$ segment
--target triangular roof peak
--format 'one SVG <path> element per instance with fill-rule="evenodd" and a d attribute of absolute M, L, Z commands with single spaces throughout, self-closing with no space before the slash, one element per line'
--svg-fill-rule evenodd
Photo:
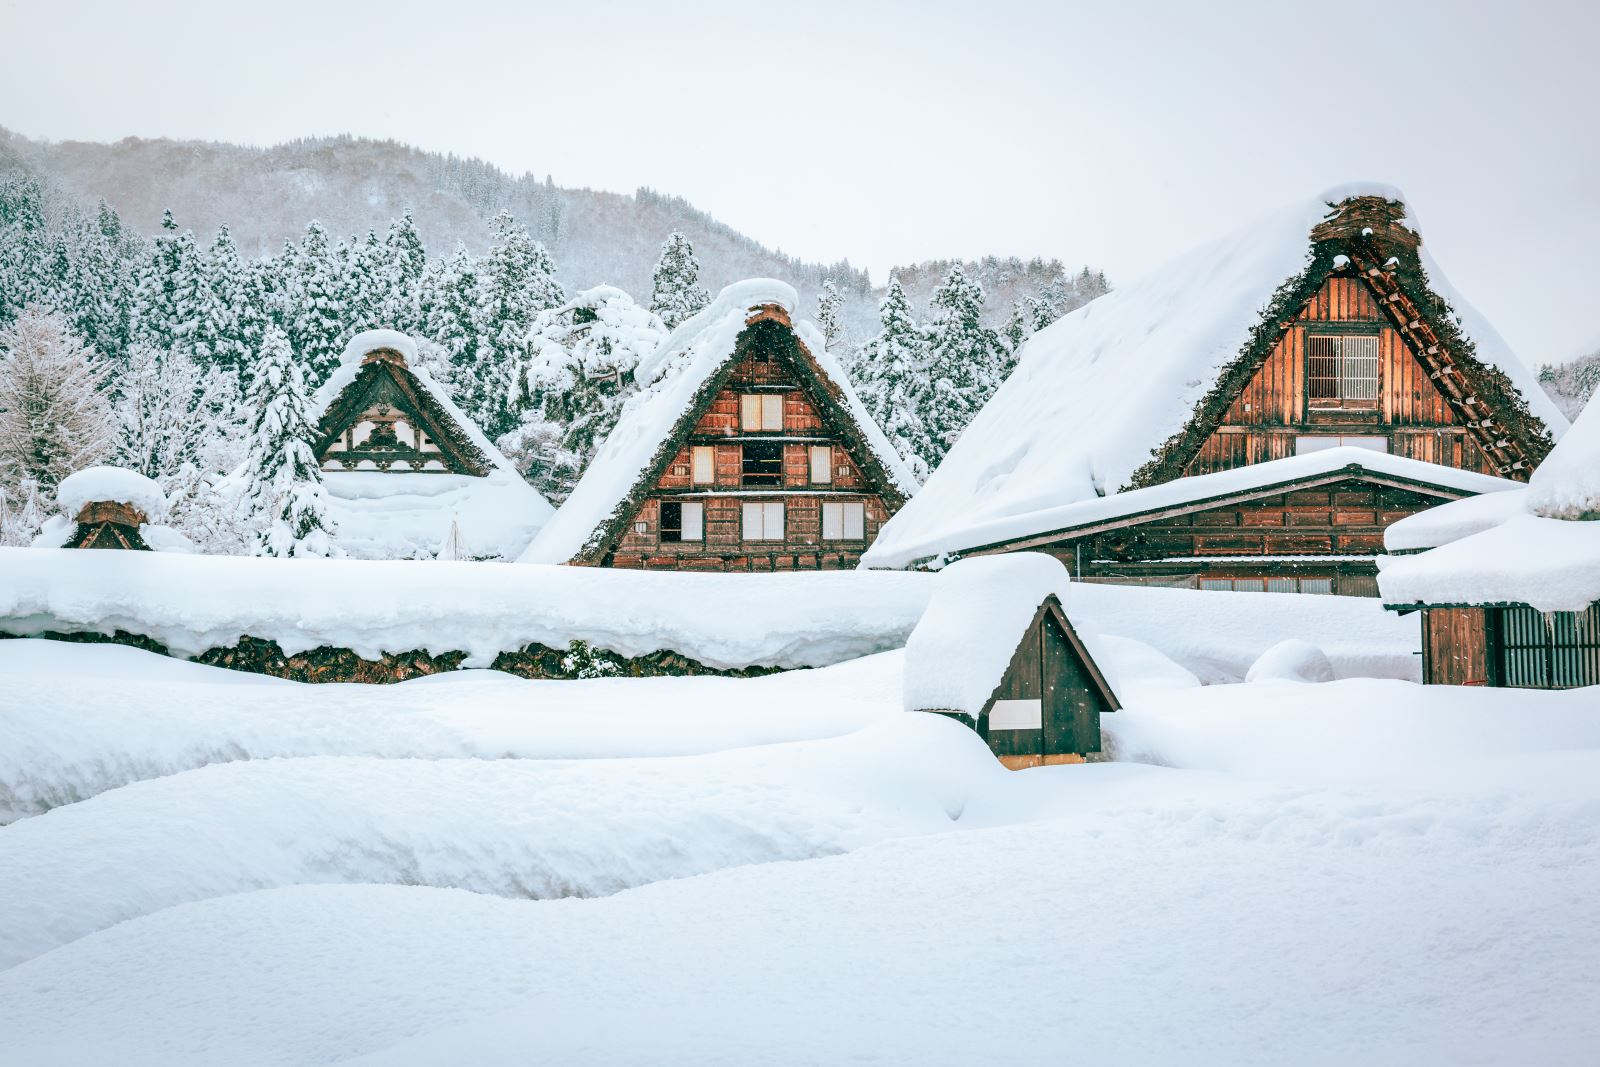
<path fill-rule="evenodd" d="M 822 335 L 808 322 L 794 318 L 799 298 L 791 285 L 771 279 L 754 279 L 729 285 L 704 309 L 684 322 L 634 372 L 643 390 L 628 401 L 619 420 L 563 506 L 522 557 L 524 562 L 559 563 L 600 557 L 631 518 L 761 330 L 781 327 L 793 340 L 792 357 L 805 381 L 802 385 L 834 425 L 870 483 L 894 509 L 916 489 L 916 479 L 859 400 L 843 369 L 826 349 Z"/>
<path fill-rule="evenodd" d="M 970 547 L 973 526 L 1026 526 L 1030 514 L 1178 478 L 1305 305 L 1332 276 L 1358 277 L 1375 293 L 1387 319 L 1428 365 L 1446 400 L 1503 474 L 1524 478 L 1568 424 L 1531 372 L 1483 317 L 1459 295 L 1427 252 L 1405 197 L 1392 187 L 1363 183 L 1332 189 L 1271 214 L 1192 251 L 1086 305 L 1035 334 L 1021 350 L 1017 368 L 968 427 L 914 499 L 885 525 L 868 559 L 908 545 L 948 552 Z"/>

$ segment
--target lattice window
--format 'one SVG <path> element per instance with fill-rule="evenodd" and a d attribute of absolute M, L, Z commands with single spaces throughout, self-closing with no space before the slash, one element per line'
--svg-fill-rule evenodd
<path fill-rule="evenodd" d="M 1308 397 L 1314 403 L 1351 403 L 1359 405 L 1374 405 L 1378 398 L 1379 358 L 1378 337 L 1374 335 L 1313 335 L 1307 337 L 1307 365 Z"/>
<path fill-rule="evenodd" d="M 1506 686 L 1540 688 L 1568 688 L 1600 684 L 1600 603 L 1582 612 L 1560 612 L 1542 613 L 1526 607 L 1498 608 L 1499 652 L 1502 680 Z"/>
<path fill-rule="evenodd" d="M 780 393 L 768 393 L 766 394 L 743 394 L 740 399 L 741 407 L 741 427 L 745 432 L 781 432 L 784 427 L 784 396 Z"/>

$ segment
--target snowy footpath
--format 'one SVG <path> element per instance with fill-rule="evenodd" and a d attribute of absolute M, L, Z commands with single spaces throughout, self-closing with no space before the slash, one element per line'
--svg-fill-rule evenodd
<path fill-rule="evenodd" d="M 771 677 L 531 682 L 475 670 L 387 687 L 312 686 L 236 674 L 117 647 L 0 640 L 0 1065 L 64 1065 L 1058 1063 L 1595 1064 L 1600 1049 L 1600 694 L 1426 688 L 1394 678 L 1188 686 L 1160 657 L 1128 658 L 1124 709 L 1104 720 L 1115 763 L 1004 772 L 973 733 L 946 719 L 901 713 L 899 652 Z"/>

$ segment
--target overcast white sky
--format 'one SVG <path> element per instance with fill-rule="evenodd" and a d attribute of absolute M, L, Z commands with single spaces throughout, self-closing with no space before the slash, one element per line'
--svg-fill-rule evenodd
<path fill-rule="evenodd" d="M 0 125 L 41 138 L 111 140 L 134 134 L 263 143 L 342 131 L 483 157 L 510 170 L 552 174 L 558 183 L 627 191 L 643 185 L 679 194 L 759 240 L 812 260 L 846 257 L 882 278 L 890 264 L 937 256 L 1036 254 L 1096 264 L 1123 281 L 1254 215 L 1346 180 L 1383 180 L 1405 189 L 1439 263 L 1532 364 L 1600 347 L 1600 324 L 1592 320 L 1600 230 L 1600 98 L 1595 61 L 1600 5 L 1590 0 L 1536 3 L 1032 3 L 980 0 L 963 3 L 525 3 L 452 2 L 94 3 L 0 0 Z"/>

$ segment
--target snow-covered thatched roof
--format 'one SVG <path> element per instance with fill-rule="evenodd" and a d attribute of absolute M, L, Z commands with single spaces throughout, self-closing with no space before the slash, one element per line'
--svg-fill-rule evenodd
<path fill-rule="evenodd" d="M 734 365 L 741 335 L 754 323 L 766 318 L 781 322 L 794 333 L 801 362 L 808 363 L 819 401 L 835 409 L 841 432 L 860 449 L 857 457 L 869 479 L 882 482 L 890 492 L 908 496 L 916 489 L 916 479 L 859 400 L 841 366 L 826 349 L 823 337 L 809 322 L 792 320 L 799 303 L 795 289 L 779 280 L 755 279 L 729 285 L 707 307 L 681 324 L 653 353 L 641 360 L 634 373 L 642 391 L 627 401 L 619 420 L 563 506 L 524 553 L 522 562 L 563 563 L 603 551 L 633 514 L 643 494 L 650 490 Z"/>
<path fill-rule="evenodd" d="M 1279 336 L 1278 326 L 1335 270 L 1349 269 L 1349 250 L 1370 245 L 1396 257 L 1394 268 L 1418 305 L 1433 309 L 1438 331 L 1450 335 L 1457 363 L 1485 396 L 1504 397 L 1499 422 L 1531 451 L 1540 451 L 1567 422 L 1497 332 L 1455 292 L 1405 220 L 1402 194 L 1385 186 L 1340 187 L 1273 214 L 1111 292 L 1037 333 L 1023 348 L 1017 367 L 911 502 L 890 520 L 864 559 L 865 566 L 901 566 L 1003 537 L 1023 537 L 1049 529 L 1054 509 L 1178 477 L 1191 454 Z M 1334 206 L 1385 204 L 1390 220 L 1375 239 L 1369 226 L 1351 229 Z"/>
<path fill-rule="evenodd" d="M 1600 401 L 1592 401 L 1525 486 L 1493 497 L 1459 500 L 1405 519 L 1388 529 L 1385 546 L 1395 552 L 1428 551 L 1382 560 L 1378 585 L 1389 606 L 1526 604 L 1542 611 L 1579 611 L 1600 600 Z"/>
<path fill-rule="evenodd" d="M 322 476 L 330 499 L 330 514 L 336 524 L 335 544 L 356 558 L 419 558 L 435 556 L 456 522 L 467 553 L 476 557 L 516 558 L 553 513 L 551 505 L 533 488 L 423 367 L 415 366 L 416 344 L 408 335 L 392 330 L 370 330 L 357 334 L 347 345 L 338 368 L 313 396 L 313 411 L 321 423 L 348 390 L 359 388 L 362 374 L 391 373 L 404 377 L 431 409 L 428 414 L 483 474 L 395 471 L 325 471 Z M 400 360 L 367 361 L 368 355 L 385 350 L 398 355 Z"/>
<path fill-rule="evenodd" d="M 159 485 L 151 479 L 134 471 L 115 466 L 101 465 L 80 470 L 62 480 L 57 490 L 57 502 L 66 518 L 75 519 L 85 506 L 92 503 L 114 503 L 128 505 L 138 510 L 150 522 L 159 522 L 166 515 L 168 502 Z"/>

